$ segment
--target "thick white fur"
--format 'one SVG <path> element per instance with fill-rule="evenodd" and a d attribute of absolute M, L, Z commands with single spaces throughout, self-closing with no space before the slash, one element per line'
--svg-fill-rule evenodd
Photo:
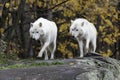
<path fill-rule="evenodd" d="M 38 57 L 42 57 L 43 53 L 45 53 L 45 60 L 48 60 L 48 56 L 47 51 L 48 51 L 48 49 L 51 54 L 51 58 L 49 59 L 54 59 L 54 53 L 56 49 L 56 45 L 57 31 L 57 27 L 55 23 L 46 19 L 45 19 L 41 17 L 42 18 L 40 18 L 33 23 L 29 24 L 31 25 L 30 31 L 29 29 L 30 35 L 31 37 L 36 40 L 40 40 L 42 48 L 39 53 L 38 56 Z"/>
<path fill-rule="evenodd" d="M 83 18 L 79 18 L 74 21 L 71 21 L 70 32 L 72 35 L 73 36 L 77 39 L 79 46 L 80 53 L 80 57 L 83 57 L 85 53 L 91 52 L 89 53 L 93 52 L 91 53 L 95 52 L 96 49 L 96 45 L 97 33 L 96 29 L 92 23 L 91 23 L 87 20 Z"/>

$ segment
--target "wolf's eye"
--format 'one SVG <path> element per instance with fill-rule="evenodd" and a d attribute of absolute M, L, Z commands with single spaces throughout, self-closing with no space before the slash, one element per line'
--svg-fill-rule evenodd
<path fill-rule="evenodd" d="M 36 33 L 39 33 L 37 30 Z"/>
<path fill-rule="evenodd" d="M 75 30 L 78 31 L 78 29 Z"/>

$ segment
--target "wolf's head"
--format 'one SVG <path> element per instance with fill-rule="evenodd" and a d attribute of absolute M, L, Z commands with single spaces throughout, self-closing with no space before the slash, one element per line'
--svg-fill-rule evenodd
<path fill-rule="evenodd" d="M 37 23 L 30 23 L 30 27 L 29 34 L 30 32 L 30 37 L 36 40 L 40 39 L 44 34 L 44 31 L 42 27 L 42 23 L 41 22 L 39 23 L 35 24 Z"/>
<path fill-rule="evenodd" d="M 83 36 L 85 32 L 84 29 L 85 22 L 82 22 L 78 20 L 74 20 L 76 21 L 71 21 L 70 32 L 72 36 L 77 37 Z"/>

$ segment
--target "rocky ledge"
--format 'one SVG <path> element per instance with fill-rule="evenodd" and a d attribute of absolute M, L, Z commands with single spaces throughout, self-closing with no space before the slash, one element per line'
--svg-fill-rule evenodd
<path fill-rule="evenodd" d="M 4 70 L 0 70 L 0 80 L 120 80 L 120 61 L 119 61 L 115 59 L 102 57 L 103 56 L 94 55 L 90 55 L 86 57 L 85 57 L 82 59 L 72 59 L 56 60 L 52 60 L 46 61 L 50 63 L 51 62 L 57 61 L 64 62 L 64 65 L 57 65 L 47 66 L 27 68 L 12 69 Z M 42 62 L 41 59 L 40 61 Z"/>

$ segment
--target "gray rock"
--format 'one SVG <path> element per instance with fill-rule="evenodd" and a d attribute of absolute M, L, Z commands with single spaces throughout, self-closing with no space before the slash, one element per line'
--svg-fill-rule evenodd
<path fill-rule="evenodd" d="M 45 66 L 40 67 L 26 68 L 19 69 L 15 69 L 1 70 L 0 73 L 0 80 L 120 80 L 120 61 L 111 58 L 107 58 L 100 56 L 94 55 L 96 56 L 88 56 L 82 59 L 72 59 L 54 60 L 50 60 L 48 61 L 49 63 L 57 61 L 63 62 L 66 64 L 62 65 Z M 43 62 L 45 61 L 41 61 L 39 62 Z M 36 62 L 35 60 L 34 62 Z M 47 62 L 46 60 L 45 62 Z M 38 60 L 37 61 L 38 63 Z"/>
<path fill-rule="evenodd" d="M 96 57 L 92 58 L 88 58 L 81 60 L 78 61 L 78 64 L 84 65 L 86 66 L 82 68 L 85 70 L 86 70 L 88 71 L 81 74 L 79 74 L 76 78 L 76 80 L 116 80 L 120 80 L 120 62 L 117 60 L 110 58 Z M 84 76 L 84 79 L 83 78 Z"/>

